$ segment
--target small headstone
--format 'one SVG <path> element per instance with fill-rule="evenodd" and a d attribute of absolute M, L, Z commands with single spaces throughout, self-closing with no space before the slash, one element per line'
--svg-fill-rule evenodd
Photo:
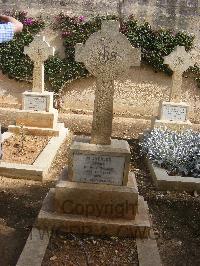
<path fill-rule="evenodd" d="M 164 64 L 166 64 L 170 67 L 173 72 L 172 83 L 172 88 L 170 94 L 170 101 L 175 102 L 179 101 L 181 93 L 182 81 L 182 75 L 189 67 L 194 65 L 195 64 L 195 60 L 192 58 L 191 54 L 186 52 L 184 46 L 177 46 L 173 52 L 169 55 L 164 57 Z"/>
<path fill-rule="evenodd" d="M 33 78 L 33 85 L 32 92 L 27 92 L 23 93 L 23 109 L 31 111 L 49 112 L 53 107 L 53 93 L 51 92 L 44 91 L 44 63 L 48 58 L 49 56 L 53 56 L 54 54 L 55 49 L 48 44 L 45 40 L 45 38 L 46 37 L 37 35 L 29 46 L 30 47 L 25 47 L 24 51 L 31 59 L 34 63 Z"/>
<path fill-rule="evenodd" d="M 162 108 L 162 112 L 161 119 L 169 121 L 173 121 L 186 122 L 187 120 L 187 118 L 188 106 L 180 105 L 174 105 L 166 103 L 163 103 Z"/>
<path fill-rule="evenodd" d="M 91 35 L 85 44 L 76 44 L 76 61 L 84 63 L 88 71 L 96 77 L 97 77 L 96 86 L 94 107 L 92 129 L 92 134 L 91 143 L 105 145 L 110 145 L 111 140 L 113 113 L 114 80 L 117 76 L 121 75 L 125 72 L 132 66 L 140 66 L 141 51 L 137 48 L 133 48 L 127 38 L 123 34 L 119 32 L 119 21 L 103 21 L 102 24 L 101 30 Z"/>

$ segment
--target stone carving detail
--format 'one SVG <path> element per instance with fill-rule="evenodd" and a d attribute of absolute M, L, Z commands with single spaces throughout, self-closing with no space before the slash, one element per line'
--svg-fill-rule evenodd
<path fill-rule="evenodd" d="M 37 35 L 29 46 L 24 48 L 24 53 L 27 54 L 34 63 L 33 78 L 33 87 L 32 91 L 35 92 L 40 92 L 40 93 L 44 92 L 44 61 L 46 61 L 47 60 L 49 56 L 53 56 L 55 51 L 55 49 L 48 44 L 45 40 L 45 36 L 43 36 Z"/>
<path fill-rule="evenodd" d="M 181 92 L 182 82 L 182 75 L 189 67 L 194 65 L 195 64 L 195 60 L 192 58 L 191 54 L 186 52 L 184 46 L 177 46 L 173 52 L 169 55 L 164 57 L 164 64 L 167 64 L 171 69 L 174 73 L 173 72 L 172 83 L 172 88 L 170 94 L 170 101 L 176 102 L 179 101 L 180 96 Z"/>
<path fill-rule="evenodd" d="M 92 138 L 91 143 L 96 144 L 109 145 L 111 141 L 113 113 L 114 80 L 118 76 L 125 72 L 132 66 L 140 66 L 141 52 L 139 48 L 133 48 L 127 38 L 123 34 L 119 32 L 119 22 L 115 21 L 103 21 L 101 30 L 91 35 L 85 44 L 76 44 L 76 61 L 83 62 L 90 73 L 97 77 L 96 86 L 94 107 L 92 129 Z"/>
<path fill-rule="evenodd" d="M 194 48 L 190 51 L 190 55 L 191 55 L 195 63 L 199 68 L 200 66 L 200 47 L 199 40 L 200 42 L 199 38 L 196 38 Z"/>

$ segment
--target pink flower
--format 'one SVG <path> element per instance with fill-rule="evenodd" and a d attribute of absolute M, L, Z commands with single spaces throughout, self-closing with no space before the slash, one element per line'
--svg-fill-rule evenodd
<path fill-rule="evenodd" d="M 66 32 L 62 32 L 62 36 L 63 38 L 67 37 L 71 35 L 71 32 L 67 31 Z"/>
<path fill-rule="evenodd" d="M 82 22 L 86 19 L 85 18 L 84 16 L 79 16 L 79 21 Z"/>
<path fill-rule="evenodd" d="M 23 24 L 29 26 L 33 24 L 34 22 L 35 21 L 31 18 L 27 18 L 23 20 Z"/>

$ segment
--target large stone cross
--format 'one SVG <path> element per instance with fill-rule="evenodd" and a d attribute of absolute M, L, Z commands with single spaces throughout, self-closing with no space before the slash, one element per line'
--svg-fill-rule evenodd
<path fill-rule="evenodd" d="M 183 46 L 177 46 L 173 52 L 169 55 L 164 57 L 164 64 L 166 64 L 170 67 L 173 72 L 172 81 L 172 86 L 170 94 L 170 101 L 176 102 L 179 101 L 181 93 L 182 81 L 182 75 L 189 67 L 194 65 L 196 63 L 195 62 L 191 55 L 185 51 L 185 47 Z"/>
<path fill-rule="evenodd" d="M 195 62 L 195 63 L 200 69 L 200 46 L 199 42 L 200 40 L 198 39 L 195 40 L 194 48 L 189 52 Z"/>
<path fill-rule="evenodd" d="M 114 79 L 128 70 L 132 66 L 140 66 L 141 52 L 139 48 L 133 48 L 127 38 L 123 34 L 119 32 L 119 22 L 115 21 L 103 21 L 102 24 L 101 30 L 91 35 L 85 44 L 77 44 L 75 57 L 77 62 L 83 62 L 90 73 L 97 77 L 96 86 L 94 106 L 91 143 L 95 144 L 108 145 L 111 143 L 113 112 L 114 83 Z"/>
<path fill-rule="evenodd" d="M 24 53 L 27 54 L 34 63 L 33 76 L 33 86 L 32 91 L 34 92 L 38 92 L 42 93 L 44 90 L 44 61 L 46 61 L 47 60 L 49 56 L 53 56 L 55 51 L 55 49 L 48 44 L 45 40 L 45 36 L 43 36 L 37 35 L 29 46 L 24 48 Z"/>

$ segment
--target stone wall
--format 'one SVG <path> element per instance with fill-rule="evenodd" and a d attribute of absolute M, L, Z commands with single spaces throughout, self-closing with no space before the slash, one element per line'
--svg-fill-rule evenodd
<path fill-rule="evenodd" d="M 176 29 L 181 29 L 196 33 L 198 32 L 200 27 L 199 16 L 200 4 L 198 0 L 120 0 L 123 2 L 122 9 L 124 15 L 134 14 L 135 17 L 141 20 L 146 19 L 154 26 L 170 27 Z M 48 0 L 30 0 L 26 1 L 0 0 L 0 7 L 1 11 L 12 8 L 20 10 L 28 10 L 30 14 L 40 14 L 52 16 L 61 11 L 63 11 L 69 14 L 83 15 L 90 16 L 96 14 L 118 13 L 118 0 L 79 0 L 75 1 L 71 0 L 62 1 L 56 0 L 46 1 Z"/>

